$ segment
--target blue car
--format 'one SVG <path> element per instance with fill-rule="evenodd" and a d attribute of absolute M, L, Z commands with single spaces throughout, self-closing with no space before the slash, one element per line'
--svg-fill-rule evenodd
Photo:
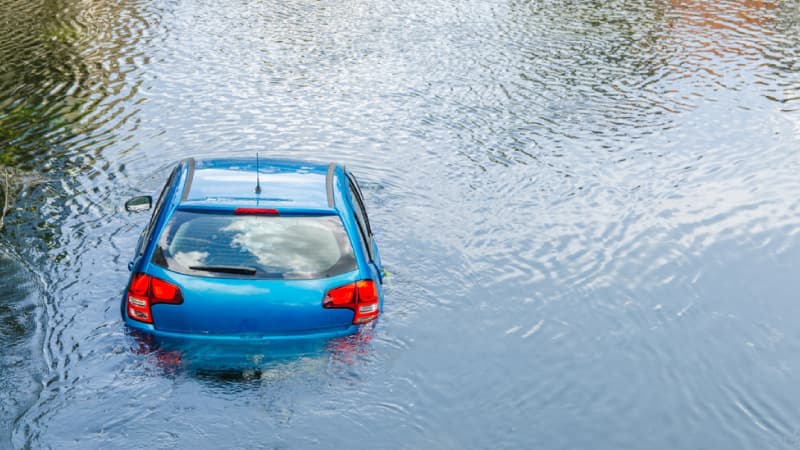
<path fill-rule="evenodd" d="M 274 340 L 335 337 L 350 334 L 378 317 L 383 307 L 383 274 L 378 247 L 371 230 L 361 192 L 355 177 L 341 165 L 254 159 L 183 160 L 174 168 L 156 202 L 150 221 L 142 233 L 129 268 L 132 274 L 120 308 L 126 325 L 158 337 L 230 341 L 243 339 Z M 139 196 L 126 201 L 126 211 L 140 211 L 152 209 L 152 196 Z"/>

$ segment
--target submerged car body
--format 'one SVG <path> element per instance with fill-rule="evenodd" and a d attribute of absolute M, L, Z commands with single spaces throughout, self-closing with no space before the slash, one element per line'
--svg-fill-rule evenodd
<path fill-rule="evenodd" d="M 340 336 L 355 332 L 360 325 L 376 319 L 383 307 L 383 274 L 378 247 L 371 230 L 360 190 L 354 176 L 342 166 L 292 161 L 245 159 L 186 160 L 173 170 L 156 203 L 150 221 L 142 233 L 129 268 L 132 272 L 120 309 L 126 325 L 159 337 L 229 340 L 244 339 L 273 340 Z M 150 210 L 153 198 L 144 196 L 127 201 L 127 211 Z"/>

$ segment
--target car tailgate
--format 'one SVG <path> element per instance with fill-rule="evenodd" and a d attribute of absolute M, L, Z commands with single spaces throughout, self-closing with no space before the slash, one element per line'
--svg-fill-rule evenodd
<path fill-rule="evenodd" d="M 355 280 L 357 271 L 329 278 L 308 280 L 258 280 L 243 278 L 222 278 L 189 276 L 155 267 L 152 274 L 181 288 L 184 302 L 180 305 L 156 304 L 151 307 L 155 329 L 172 332 L 202 334 L 244 334 L 267 335 L 298 334 L 328 329 L 345 328 L 352 324 L 353 311 L 345 309 L 325 309 L 322 305 L 324 294 L 329 289 Z"/>

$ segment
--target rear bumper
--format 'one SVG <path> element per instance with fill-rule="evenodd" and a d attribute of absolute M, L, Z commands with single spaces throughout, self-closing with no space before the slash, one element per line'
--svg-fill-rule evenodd
<path fill-rule="evenodd" d="M 247 334 L 227 335 L 183 333 L 170 332 L 156 329 L 153 325 L 139 322 L 132 320 L 125 315 L 124 322 L 128 327 L 161 339 L 217 343 L 251 343 L 274 342 L 296 342 L 312 340 L 326 339 L 350 335 L 358 331 L 359 325 L 351 325 L 335 328 L 328 328 L 320 330 L 311 330 L 288 334 L 257 334 L 253 333 Z"/>

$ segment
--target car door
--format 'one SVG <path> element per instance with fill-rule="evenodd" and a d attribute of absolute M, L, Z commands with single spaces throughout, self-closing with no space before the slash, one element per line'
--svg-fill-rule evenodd
<path fill-rule="evenodd" d="M 354 176 L 348 172 L 349 192 L 356 220 L 371 270 L 375 279 L 382 283 L 384 274 L 377 243 L 372 232 L 360 188 Z"/>

